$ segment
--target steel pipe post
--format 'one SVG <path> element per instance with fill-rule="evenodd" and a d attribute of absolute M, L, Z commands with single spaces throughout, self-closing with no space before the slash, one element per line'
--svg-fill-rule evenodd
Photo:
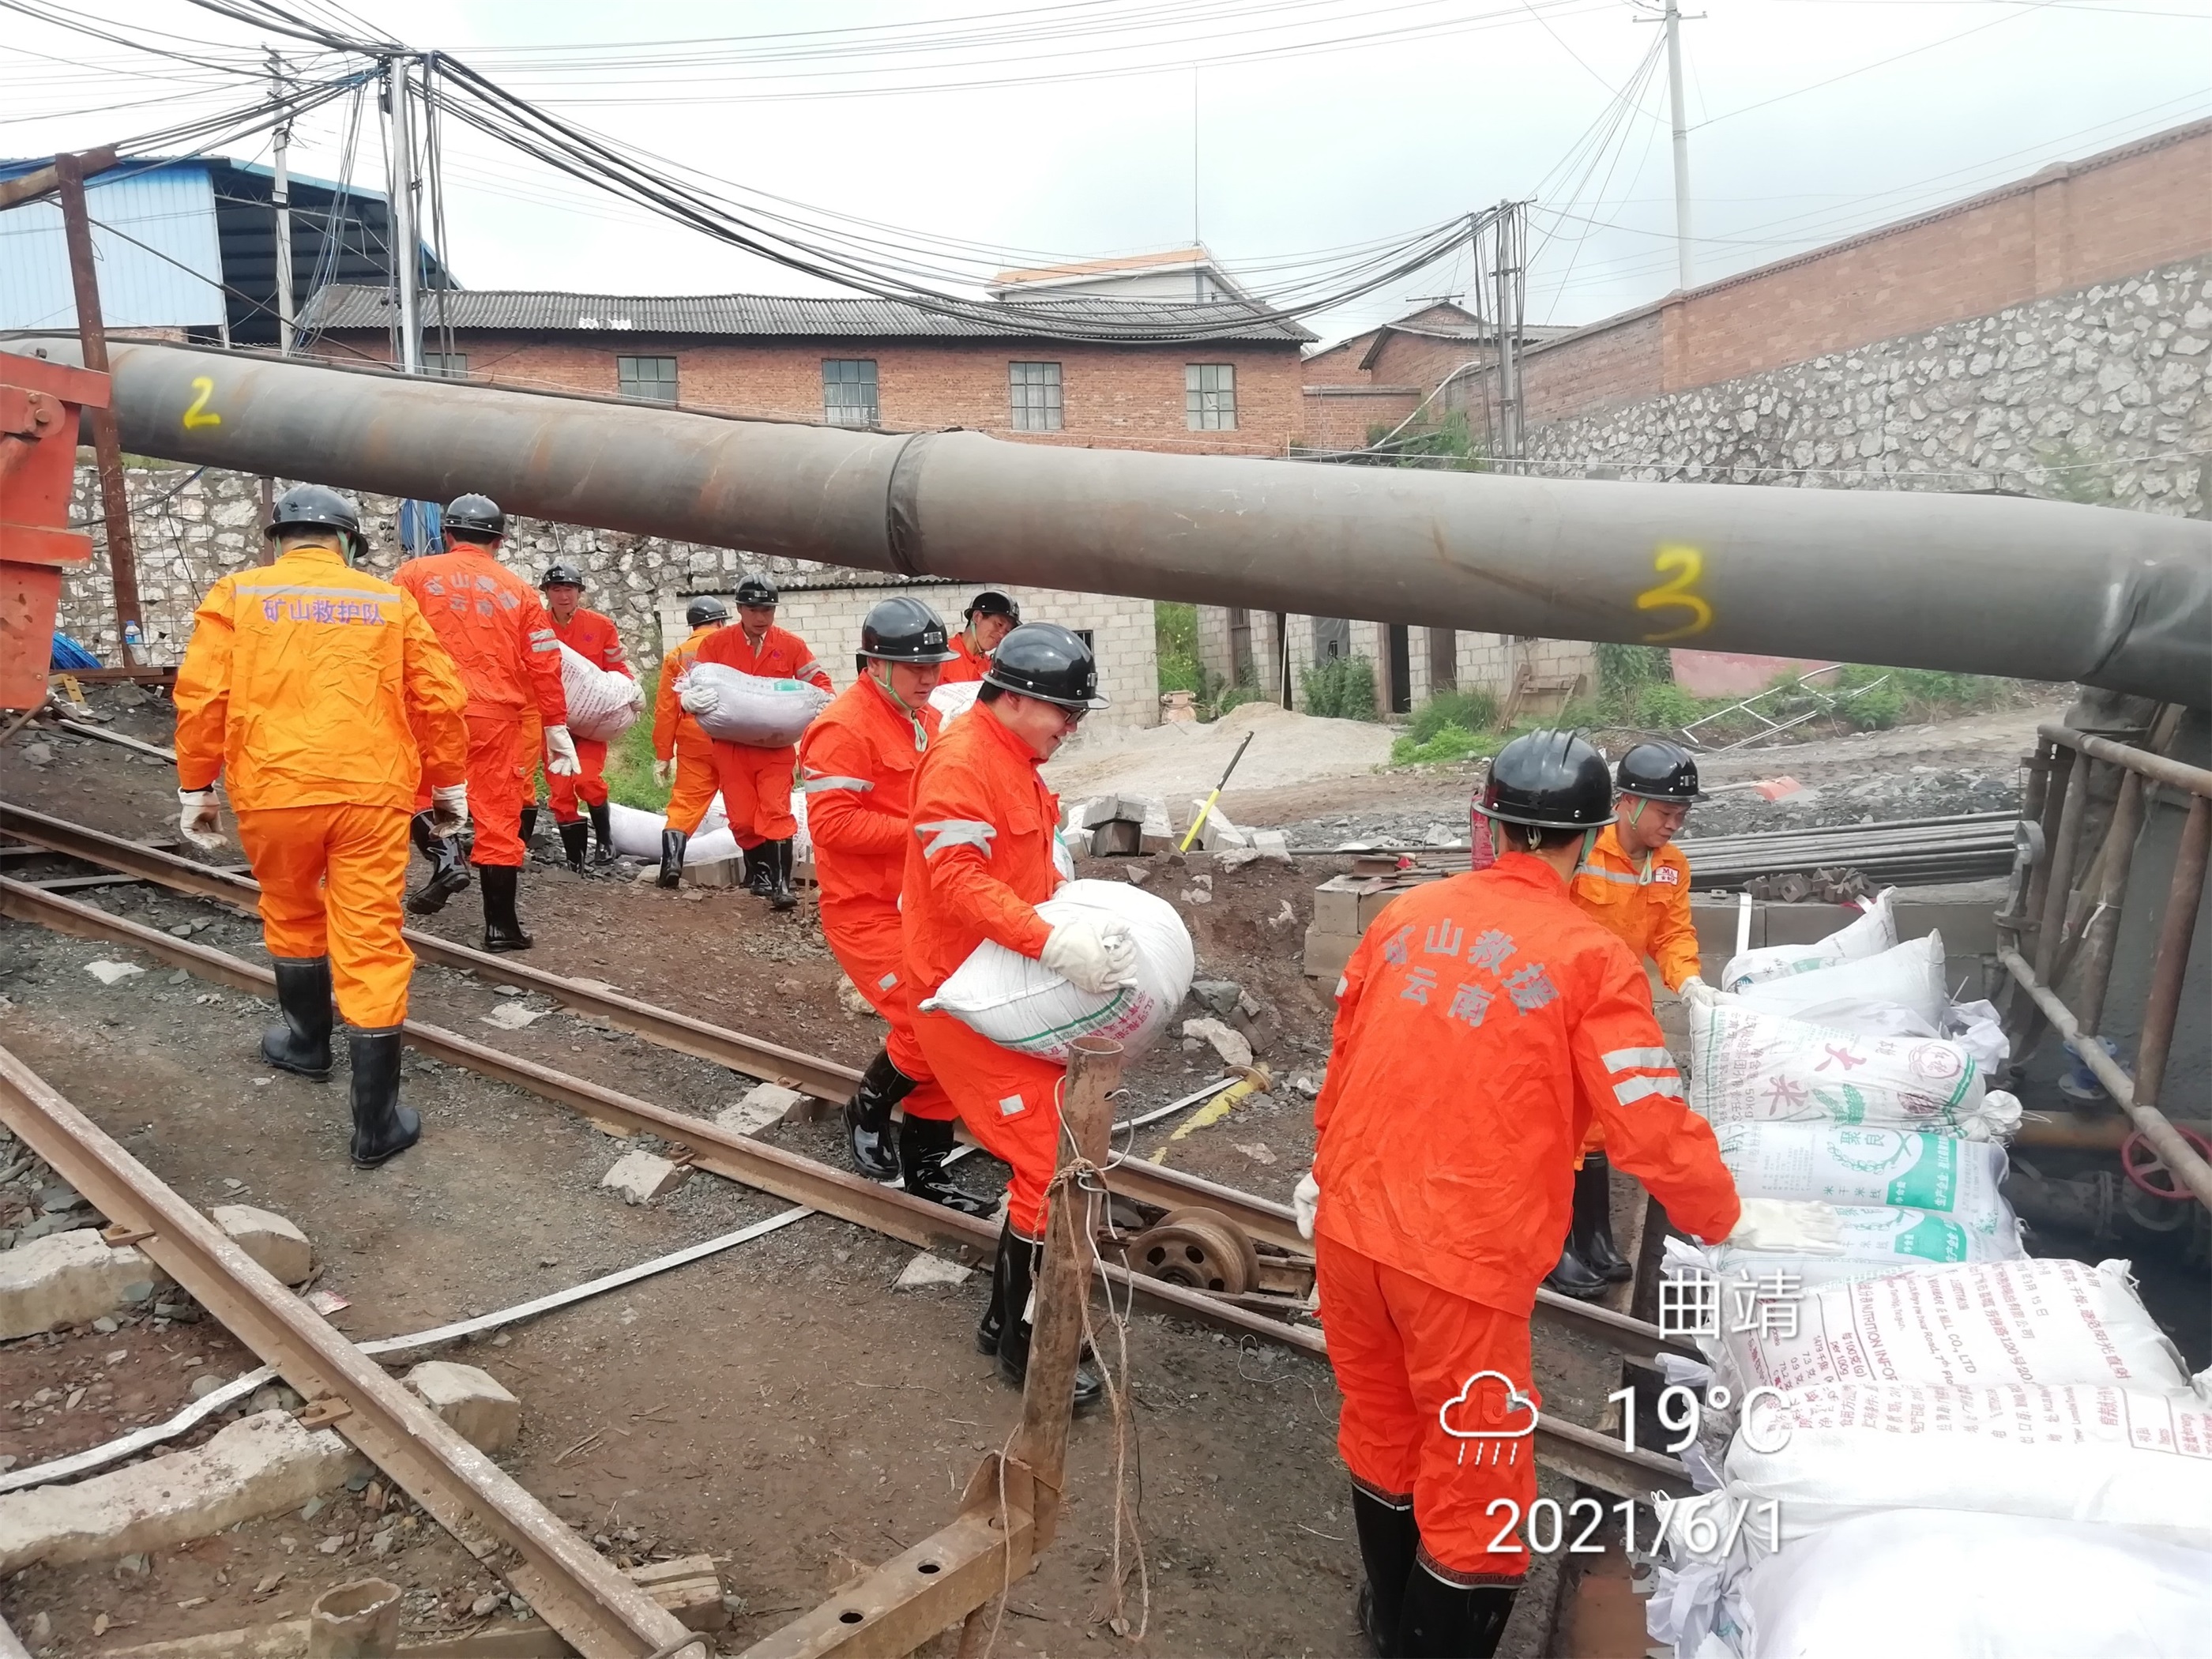
<path fill-rule="evenodd" d="M 2081 760 L 2074 757 L 2062 781 L 2057 823 L 2045 842 L 2045 880 L 2038 922 L 2038 934 L 2034 960 L 2039 975 L 2049 980 L 2064 934 L 2064 923 L 2071 896 L 2073 869 L 2090 793 L 2087 765 Z"/>
<path fill-rule="evenodd" d="M 2083 925 L 2078 963 L 2080 975 L 2078 1024 L 2085 1037 L 2099 1035 L 2136 844 L 2142 825 L 2144 776 L 2133 771 L 2124 770 L 2106 841 L 2095 906 Z"/>
<path fill-rule="evenodd" d="M 2212 851 L 2212 800 L 2197 794 L 2191 798 L 2182 832 L 2151 974 L 2151 981 L 2139 1039 L 2134 1097 L 2139 1108 L 2154 1106 L 2160 1099 L 2205 884 L 2209 849 Z"/>

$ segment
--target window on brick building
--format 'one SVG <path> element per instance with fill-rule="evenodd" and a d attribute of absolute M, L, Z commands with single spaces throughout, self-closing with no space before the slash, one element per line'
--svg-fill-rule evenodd
<path fill-rule="evenodd" d="M 1237 416 L 1234 366 L 1230 364 L 1187 364 L 1186 368 L 1186 408 L 1188 429 L 1203 431 L 1237 429 Z"/>
<path fill-rule="evenodd" d="M 465 353 L 444 354 L 427 351 L 422 356 L 422 373 L 428 376 L 459 379 L 466 379 L 468 373 L 469 359 Z"/>
<path fill-rule="evenodd" d="M 1010 362 L 1010 401 L 1012 428 L 1018 431 L 1057 431 L 1062 429 L 1063 412 L 1062 365 L 1056 362 Z"/>
<path fill-rule="evenodd" d="M 618 389 L 623 397 L 638 400 L 674 404 L 678 401 L 677 360 L 673 357 L 617 356 Z"/>
<path fill-rule="evenodd" d="M 851 427 L 872 427 L 879 424 L 878 390 L 878 362 L 874 360 L 828 360 L 823 362 L 824 422 L 832 425 Z"/>

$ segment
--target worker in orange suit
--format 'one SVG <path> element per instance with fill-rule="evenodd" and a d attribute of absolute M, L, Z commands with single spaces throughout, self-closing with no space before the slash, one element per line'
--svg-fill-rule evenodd
<path fill-rule="evenodd" d="M 735 841 L 746 858 L 745 886 L 769 898 L 775 910 L 789 910 L 798 903 L 792 884 L 793 842 L 798 826 L 790 807 L 797 745 L 769 748 L 717 739 L 712 744 L 720 791 Z M 758 678 L 807 680 L 826 692 L 833 690 L 830 678 L 800 637 L 775 624 L 780 595 L 773 582 L 750 574 L 738 587 L 738 627 L 722 629 L 702 642 L 696 657 L 700 663 L 717 663 Z M 702 691 L 689 686 L 678 694 L 687 708 L 695 708 Z"/>
<path fill-rule="evenodd" d="M 469 775 L 476 831 L 468 857 L 483 890 L 484 950 L 501 952 L 530 948 L 534 939 L 522 927 L 515 907 L 525 848 L 520 835 L 523 794 L 537 757 L 523 748 L 523 713 L 534 708 L 543 723 L 546 773 L 554 781 L 577 775 L 580 763 L 568 731 L 558 643 L 538 593 L 495 556 L 506 527 L 505 515 L 490 499 L 473 493 L 456 498 L 443 512 L 448 551 L 407 562 L 394 578 L 416 601 L 457 665 L 468 689 Z M 435 910 L 467 880 L 451 841 L 428 835 L 418 819 L 418 846 L 433 865 L 430 880 L 409 902 L 419 913 Z"/>
<path fill-rule="evenodd" d="M 915 597 L 895 596 L 878 602 L 866 616 L 856 662 L 860 677 L 811 724 L 799 745 L 799 789 L 806 797 L 824 937 L 841 967 L 890 1028 L 884 1045 L 868 1066 L 844 1113 L 854 1168 L 874 1181 L 902 1178 L 907 1191 L 971 1216 L 992 1216 L 997 1204 L 970 1196 L 951 1181 L 944 1168 L 954 1146 L 955 1109 L 933 1076 L 914 1032 L 914 994 L 903 953 L 900 900 L 909 836 L 908 820 L 915 775 L 939 729 L 939 714 L 927 700 L 951 653 L 945 623 L 933 608 Z M 892 1114 L 904 1105 L 895 1154 L 890 1145 Z"/>
<path fill-rule="evenodd" d="M 1671 840 L 1682 826 L 1691 804 L 1704 799 L 1693 757 L 1677 744 L 1655 741 L 1636 744 L 1617 766 L 1613 822 L 1601 833 L 1571 888 L 1575 903 L 1626 944 L 1638 960 L 1651 958 L 1668 988 L 1692 1001 L 1705 994 L 1691 902 L 1689 862 Z M 1614 1244 L 1611 1224 L 1610 1176 L 1601 1121 L 1592 1121 L 1576 1178 L 1572 1223 L 1559 1262 L 1547 1281 L 1549 1289 L 1585 1300 L 1597 1297 L 1611 1285 L 1627 1281 L 1634 1272 Z"/>
<path fill-rule="evenodd" d="M 677 684 L 695 661 L 703 640 L 729 622 L 729 609 L 718 598 L 706 595 L 692 601 L 685 614 L 691 634 L 663 657 L 656 690 L 653 743 L 655 781 L 664 787 L 674 786 L 666 805 L 658 886 L 667 890 L 679 885 L 687 841 L 696 832 L 718 790 L 712 741 L 678 700 Z"/>
<path fill-rule="evenodd" d="M 1710 1126 L 1690 1111 L 1637 964 L 1621 943 L 1576 907 L 1568 890 L 1577 866 L 1611 812 L 1610 777 L 1598 751 L 1571 732 L 1536 732 L 1516 739 L 1495 760 L 1481 801 L 1505 848 L 1493 866 L 1417 888 L 1388 906 L 1366 933 L 1340 980 L 1333 1048 L 1316 1108 L 1316 1164 L 1297 1190 L 1301 1227 L 1314 1238 L 1321 1312 L 1342 1401 L 1338 1446 L 1352 1476 L 1355 1520 L 1366 1573 L 1358 1613 L 1378 1654 L 1492 1655 L 1528 1563 L 1517 1528 L 1538 1494 L 1531 1438 L 1542 1402 L 1532 1379 L 1528 1316 L 1568 1225 L 1572 1165 L 1587 1123 L 1602 1118 L 1620 1162 L 1648 1182 L 1678 1225 L 1707 1241 L 1833 1250 L 1832 1211 L 1791 1227 L 1792 1206 L 1741 1205 Z"/>
<path fill-rule="evenodd" d="M 1008 633 L 1021 624 L 1019 605 L 1004 592 L 986 589 L 975 595 L 963 612 L 964 629 L 951 641 L 955 658 L 945 665 L 940 683 L 953 684 L 983 680 L 992 653 Z"/>
<path fill-rule="evenodd" d="M 332 999 L 346 1024 L 351 1073 L 351 1161 L 364 1169 L 386 1162 L 420 1139 L 419 1115 L 399 1103 L 400 1048 L 414 958 L 404 938 L 402 913 L 411 810 L 420 785 L 428 785 L 439 832 L 452 835 L 467 823 L 465 687 L 411 596 L 349 565 L 367 551 L 354 502 L 321 485 L 298 485 L 278 497 L 267 532 L 278 544 L 273 563 L 219 578 L 200 606 L 174 690 L 181 833 L 201 848 L 222 844 L 214 784 L 222 779 L 254 876 L 283 1021 L 263 1035 L 262 1056 L 273 1066 L 320 1081 L 331 1073 Z"/>
<path fill-rule="evenodd" d="M 585 874 L 586 850 L 592 866 L 605 866 L 616 861 L 605 767 L 608 747 L 606 741 L 572 735 L 580 769 L 574 776 L 549 775 L 549 791 L 567 862 L 575 873 Z M 584 580 L 576 567 L 557 562 L 548 568 L 539 585 L 556 641 L 583 657 L 594 668 L 635 678 L 624 657 L 619 633 L 611 617 L 581 605 Z M 588 813 L 588 820 L 576 809 L 580 799 Z"/>
<path fill-rule="evenodd" d="M 953 722 L 924 757 L 915 787 L 902 890 L 906 964 L 918 1006 L 914 1027 L 925 1059 L 975 1139 L 1012 1169 L 1006 1222 L 996 1249 L 990 1304 L 978 1331 L 979 1348 L 997 1357 L 1000 1377 L 1017 1387 L 1024 1380 L 1032 1331 L 1025 1312 L 1046 1224 L 1048 1189 L 1056 1166 L 1065 1066 L 996 1045 L 951 1015 L 921 1006 L 986 939 L 1040 963 L 1079 989 L 1097 995 L 1134 982 L 1134 948 L 1125 927 L 1081 919 L 1050 924 L 1036 910 L 1061 881 L 1054 854 L 1059 803 L 1038 771 L 1091 710 L 1103 707 L 1091 648 L 1066 628 L 1038 623 L 1014 629 L 998 645 L 973 711 Z M 1079 1410 L 1096 1401 L 1103 1386 L 1088 1367 L 1078 1367 L 1074 1402 Z"/>

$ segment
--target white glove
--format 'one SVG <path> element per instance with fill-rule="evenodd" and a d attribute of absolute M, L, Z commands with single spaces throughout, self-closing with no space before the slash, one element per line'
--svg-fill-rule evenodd
<path fill-rule="evenodd" d="M 220 814 L 213 788 L 197 791 L 178 790 L 180 806 L 179 830 L 187 842 L 204 849 L 215 849 L 226 844 L 227 838 L 222 833 Z"/>
<path fill-rule="evenodd" d="M 712 683 L 688 678 L 678 687 L 678 701 L 683 708 L 695 715 L 711 715 L 719 705 L 719 690 Z"/>
<path fill-rule="evenodd" d="M 545 770 L 549 776 L 574 776 L 580 774 L 580 763 L 574 741 L 566 725 L 556 725 L 544 728 L 544 741 L 548 757 L 545 762 Z"/>
<path fill-rule="evenodd" d="M 459 833 L 469 822 L 466 785 L 465 781 L 454 785 L 433 788 L 430 832 L 435 838 L 448 838 Z"/>
<path fill-rule="evenodd" d="M 1297 1230 L 1301 1237 L 1310 1241 L 1313 1238 L 1316 1217 L 1321 1190 L 1310 1168 L 1300 1179 L 1294 1190 L 1292 1199 Z"/>
<path fill-rule="evenodd" d="M 1678 990 L 1677 995 L 1685 1005 L 1693 1008 L 1711 1004 L 1719 994 L 1700 977 L 1693 975 L 1685 980 Z"/>
<path fill-rule="evenodd" d="M 1798 1255 L 1834 1255 L 1842 1254 L 1840 1219 L 1835 1207 L 1826 1202 L 1743 1199 L 1739 1222 L 1723 1243 L 1740 1249 Z"/>
<path fill-rule="evenodd" d="M 1119 987 L 1134 986 L 1134 947 L 1126 927 L 1115 921 L 1103 924 L 1087 918 L 1079 918 L 1054 926 L 1039 958 L 1043 966 L 1086 994 L 1104 994 Z"/>
<path fill-rule="evenodd" d="M 657 786 L 665 787 L 670 786 L 674 774 L 674 760 L 661 760 L 656 759 L 653 765 L 653 775 Z"/>

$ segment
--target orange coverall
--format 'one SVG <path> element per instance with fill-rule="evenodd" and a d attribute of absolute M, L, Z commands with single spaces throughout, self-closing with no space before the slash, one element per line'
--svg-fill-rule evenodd
<path fill-rule="evenodd" d="M 608 746 L 605 740 L 588 738 L 571 732 L 581 769 L 578 775 L 567 776 L 548 774 L 549 792 L 556 823 L 576 823 L 583 815 L 577 805 L 580 799 L 588 805 L 605 805 L 609 799 L 604 772 Z M 621 638 L 611 617 L 580 606 L 565 625 L 547 613 L 556 640 L 584 657 L 594 667 L 635 678 L 623 657 Z M 536 763 L 542 744 L 542 729 L 537 744 L 525 747 L 526 782 L 528 768 Z"/>
<path fill-rule="evenodd" d="M 948 645 L 957 654 L 954 659 L 943 664 L 939 684 L 953 684 L 981 681 L 989 665 L 989 655 L 978 650 L 969 632 L 962 631 L 952 635 Z"/>
<path fill-rule="evenodd" d="M 456 542 L 454 551 L 409 560 L 395 574 L 396 583 L 415 599 L 459 669 L 468 692 L 470 804 L 476 830 L 471 856 L 472 865 L 519 867 L 525 861 L 519 823 L 524 790 L 538 757 L 521 743 L 524 710 L 534 707 L 544 726 L 566 725 L 566 709 L 557 643 L 538 592 L 477 544 Z M 428 796 L 418 795 L 417 810 L 428 810 Z"/>
<path fill-rule="evenodd" d="M 925 703 L 912 715 L 896 706 L 886 689 L 865 674 L 810 725 L 799 748 L 799 789 L 808 796 L 808 829 L 813 848 L 823 930 L 832 953 L 864 997 L 890 1027 L 885 1051 L 900 1073 L 920 1085 L 901 1103 L 908 1115 L 948 1121 L 956 1115 L 951 1101 L 937 1083 L 914 1032 L 915 997 L 904 956 L 899 902 L 909 838 L 908 815 L 915 774 L 939 731 L 939 713 Z"/>
<path fill-rule="evenodd" d="M 270 564 L 219 578 L 199 608 L 175 686 L 177 769 L 182 788 L 204 791 L 222 776 L 256 878 L 268 952 L 292 960 L 328 956 L 339 1014 L 357 1029 L 384 1030 L 404 1020 L 414 957 L 403 939 L 402 901 L 409 851 L 409 821 L 419 786 L 451 787 L 466 775 L 465 686 L 414 600 L 392 585 L 349 568 L 335 550 L 304 547 L 283 553 Z"/>
<path fill-rule="evenodd" d="M 713 742 L 678 700 L 677 682 L 696 659 L 702 641 L 726 624 L 696 629 L 686 639 L 664 655 L 657 684 L 652 743 L 655 758 L 662 763 L 675 760 L 674 786 L 665 810 L 665 828 L 695 836 L 718 789 Z"/>
<path fill-rule="evenodd" d="M 1356 1481 L 1388 1503 L 1414 1507 L 1426 1562 L 1450 1582 L 1517 1583 L 1528 1559 L 1514 1531 L 1537 1494 L 1531 1441 L 1512 1436 L 1535 1421 L 1527 1319 L 1568 1231 L 1576 1152 L 1593 1116 L 1606 1122 L 1619 1164 L 1644 1179 L 1684 1230 L 1716 1242 L 1734 1228 L 1741 1206 L 1711 1127 L 1688 1109 L 1639 968 L 1620 942 L 1577 909 L 1553 868 L 1529 854 L 1506 852 L 1491 869 L 1424 885 L 1390 904 L 1370 927 L 1340 981 L 1333 1049 L 1316 1111 L 1316 1267 L 1329 1355 L 1343 1397 L 1338 1448 Z M 1500 1373 L 1534 1404 L 1516 1407 L 1487 1371 Z"/>
<path fill-rule="evenodd" d="M 1060 884 L 1051 847 L 1059 820 L 1059 800 L 1041 779 L 1036 754 L 981 704 L 970 715 L 954 722 L 923 758 L 915 786 L 902 894 L 907 967 L 917 1004 L 936 990 L 986 938 L 1032 959 L 1041 954 L 1052 929 L 1034 908 Z M 949 1014 L 917 1010 L 914 1030 L 931 1068 L 976 1141 L 1012 1169 L 1007 1218 L 1015 1231 L 1032 1241 L 1043 1237 L 1048 1188 L 1055 1166 L 1063 1066 L 995 1045 Z"/>
<path fill-rule="evenodd" d="M 1662 981 L 1673 992 L 1700 971 L 1700 951 L 1691 910 L 1689 865 L 1684 854 L 1670 842 L 1649 856 L 1641 866 L 1622 850 L 1617 823 L 1601 830 L 1583 870 L 1572 884 L 1571 895 L 1577 906 L 1626 944 L 1639 963 L 1648 956 L 1657 964 Z M 1594 1120 L 1583 1146 L 1585 1154 L 1603 1148 L 1603 1126 Z"/>
<path fill-rule="evenodd" d="M 711 744 L 719 786 L 736 844 L 744 849 L 794 836 L 798 825 L 789 809 L 797 745 L 765 748 L 716 740 Z M 761 678 L 805 680 L 829 692 L 835 688 L 802 639 L 789 631 L 771 624 L 757 650 L 738 624 L 720 627 L 698 647 L 697 661 L 720 664 Z"/>

